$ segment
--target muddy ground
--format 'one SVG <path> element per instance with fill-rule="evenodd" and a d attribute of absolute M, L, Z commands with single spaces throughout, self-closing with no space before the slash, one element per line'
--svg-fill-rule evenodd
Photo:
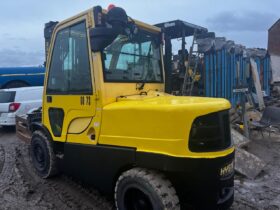
<path fill-rule="evenodd" d="M 75 180 L 71 180 L 70 178 L 63 175 L 49 180 L 43 180 L 37 177 L 29 163 L 28 146 L 16 138 L 14 129 L 6 129 L 4 130 L 0 128 L 0 209 L 26 209 L 30 210 L 45 209 L 57 209 L 61 210 L 68 209 L 114 209 L 112 199 L 101 194 L 93 188 L 84 187 Z M 248 145 L 248 150 L 264 160 L 267 164 L 262 173 L 254 180 L 250 180 L 240 175 L 236 175 L 235 186 L 235 201 L 231 209 L 239 209 L 243 210 L 250 209 L 280 209 L 280 139 L 275 138 L 267 139 L 256 139 Z"/>

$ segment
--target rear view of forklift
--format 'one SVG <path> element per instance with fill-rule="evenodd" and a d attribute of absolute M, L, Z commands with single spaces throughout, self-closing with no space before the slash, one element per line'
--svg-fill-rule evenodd
<path fill-rule="evenodd" d="M 46 26 L 45 35 L 47 39 L 52 34 L 48 48 L 47 71 L 43 98 L 42 119 L 34 118 L 30 115 L 29 126 L 32 136 L 30 145 L 32 162 L 38 174 L 44 179 L 62 172 L 78 178 L 104 192 L 114 196 L 117 209 L 125 210 L 142 209 L 182 209 L 186 207 L 186 203 L 198 209 L 226 209 L 233 203 L 234 149 L 231 141 L 228 111 L 230 107 L 229 102 L 223 99 L 173 96 L 165 93 L 165 79 L 162 56 L 163 36 L 159 28 L 135 20 L 127 16 L 125 11 L 118 7 L 112 7 L 107 11 L 98 6 L 59 23 L 52 22 Z"/>

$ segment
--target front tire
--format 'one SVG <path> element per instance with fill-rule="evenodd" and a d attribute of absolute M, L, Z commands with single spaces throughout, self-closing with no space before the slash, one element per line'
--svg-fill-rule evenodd
<path fill-rule="evenodd" d="M 178 197 L 175 190 L 172 185 L 170 181 L 166 179 L 164 175 L 155 171 L 146 169 L 138 168 L 134 168 L 123 173 L 119 178 L 116 184 L 115 191 L 115 198 L 116 208 L 119 210 L 140 210 L 144 209 L 155 210 L 163 210 L 165 209 L 180 210 L 180 206 Z"/>
<path fill-rule="evenodd" d="M 58 174 L 57 161 L 56 157 L 53 150 L 52 143 L 43 132 L 39 131 L 35 131 L 32 136 L 31 140 L 30 151 L 30 156 L 34 167 L 36 172 L 40 177 L 44 178 L 48 178 Z"/>

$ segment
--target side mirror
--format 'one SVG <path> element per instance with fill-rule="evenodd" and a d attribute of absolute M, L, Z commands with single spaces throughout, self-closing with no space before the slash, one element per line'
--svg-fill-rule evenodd
<path fill-rule="evenodd" d="M 112 43 L 114 39 L 118 36 L 119 32 L 115 28 L 99 27 L 95 27 L 97 28 L 92 28 L 90 31 L 90 36 L 91 50 L 94 52 L 102 51 L 105 48 Z"/>

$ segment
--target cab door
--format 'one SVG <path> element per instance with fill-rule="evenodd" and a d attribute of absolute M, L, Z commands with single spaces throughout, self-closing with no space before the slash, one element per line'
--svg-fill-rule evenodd
<path fill-rule="evenodd" d="M 77 141 L 78 144 L 81 141 L 85 141 L 90 139 L 89 135 L 90 126 L 94 117 L 96 108 L 96 97 L 94 83 L 93 73 L 91 69 L 92 64 L 90 58 L 91 51 L 90 53 L 88 30 L 88 22 L 86 14 L 85 16 L 79 18 L 74 22 L 59 26 L 55 33 L 55 38 L 52 46 L 51 59 L 49 60 L 47 77 L 45 83 L 45 92 L 43 100 L 43 123 L 49 130 L 54 141 L 59 141 L 63 142 L 68 141 Z"/>

